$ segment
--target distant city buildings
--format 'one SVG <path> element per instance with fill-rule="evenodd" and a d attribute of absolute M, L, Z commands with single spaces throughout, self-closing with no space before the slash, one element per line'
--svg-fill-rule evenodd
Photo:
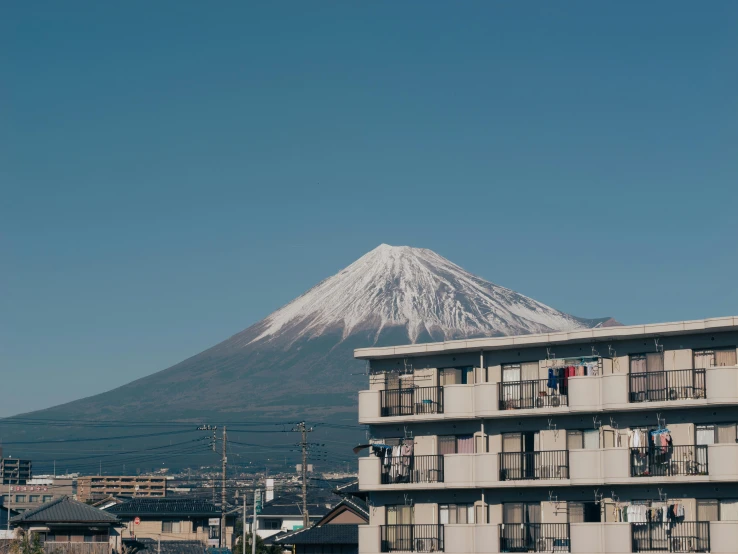
<path fill-rule="evenodd" d="M 165 497 L 167 492 L 167 479 L 163 477 L 143 476 L 94 476 L 90 477 L 79 477 L 77 484 L 77 499 L 84 502 L 91 500 L 96 501 L 110 496 L 141 497 Z"/>

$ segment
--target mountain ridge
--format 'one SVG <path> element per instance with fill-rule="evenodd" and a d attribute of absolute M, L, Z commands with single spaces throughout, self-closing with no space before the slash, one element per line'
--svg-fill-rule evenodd
<path fill-rule="evenodd" d="M 103 393 L 25 415 L 62 420 L 193 421 L 276 421 L 295 420 L 356 422 L 357 392 L 367 386 L 364 363 L 353 358 L 355 348 L 577 329 L 616 324 L 611 318 L 588 319 L 572 316 L 512 290 L 494 284 L 464 270 L 431 250 L 380 245 L 331 277 L 324 280 L 262 320 L 219 343 L 168 368 Z"/>

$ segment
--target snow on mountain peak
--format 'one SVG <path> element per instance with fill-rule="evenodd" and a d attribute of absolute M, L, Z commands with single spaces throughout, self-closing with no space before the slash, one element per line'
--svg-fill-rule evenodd
<path fill-rule="evenodd" d="M 413 343 L 423 334 L 439 340 L 477 336 L 521 334 L 592 327 L 596 322 L 573 317 L 520 294 L 477 277 L 428 249 L 381 244 L 335 275 L 323 281 L 290 303 L 273 313 L 259 324 L 260 333 L 250 343 L 292 331 L 296 334 L 292 339 L 317 337 L 330 328 L 342 328 L 344 338 L 357 329 L 375 329 L 377 338 L 383 329 L 403 325 Z"/>

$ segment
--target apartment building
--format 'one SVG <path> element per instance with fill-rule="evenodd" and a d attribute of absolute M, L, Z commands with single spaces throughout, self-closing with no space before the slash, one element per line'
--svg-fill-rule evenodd
<path fill-rule="evenodd" d="M 0 475 L 2 478 L 2 484 L 7 485 L 21 485 L 26 483 L 26 481 L 32 478 L 32 460 L 23 460 L 15 458 L 2 458 L 0 461 Z M 0 449 L 0 458 L 2 453 Z"/>
<path fill-rule="evenodd" d="M 77 481 L 77 496 L 79 500 L 85 502 L 89 500 L 100 500 L 110 496 L 139 497 L 166 497 L 167 481 L 165 477 L 139 476 L 93 476 L 91 477 L 79 477 Z"/>
<path fill-rule="evenodd" d="M 4 504 L 11 507 L 14 511 L 23 512 L 37 508 L 43 504 L 62 497 L 74 497 L 74 480 L 70 478 L 33 478 L 26 480 L 25 484 L 19 485 L 10 485 L 5 489 L 9 492 L 4 492 L 2 499 Z"/>
<path fill-rule="evenodd" d="M 368 425 L 371 438 L 367 456 L 359 458 L 359 487 L 369 495 L 370 524 L 360 527 L 360 553 L 444 551 L 450 553 L 538 552 L 607 553 L 654 552 L 736 552 L 738 541 L 738 391 L 738 317 L 608 328 L 356 350 L 355 357 L 370 362 L 369 389 L 359 392 L 359 421 Z"/>

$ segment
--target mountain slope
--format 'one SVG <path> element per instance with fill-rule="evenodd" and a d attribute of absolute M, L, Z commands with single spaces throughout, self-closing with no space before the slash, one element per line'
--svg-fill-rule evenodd
<path fill-rule="evenodd" d="M 573 317 L 511 290 L 478 278 L 430 250 L 381 245 L 337 274 L 329 278 L 258 323 L 203 352 L 169 368 L 109 392 L 36 413 L 44 417 L 146 420 L 203 419 L 210 416 L 233 419 L 302 418 L 322 421 L 342 413 L 346 421 L 355 421 L 356 392 L 367 385 L 362 363 L 353 360 L 353 348 L 470 337 L 532 333 L 593 327 L 611 322 L 608 318 L 592 320 Z"/>

